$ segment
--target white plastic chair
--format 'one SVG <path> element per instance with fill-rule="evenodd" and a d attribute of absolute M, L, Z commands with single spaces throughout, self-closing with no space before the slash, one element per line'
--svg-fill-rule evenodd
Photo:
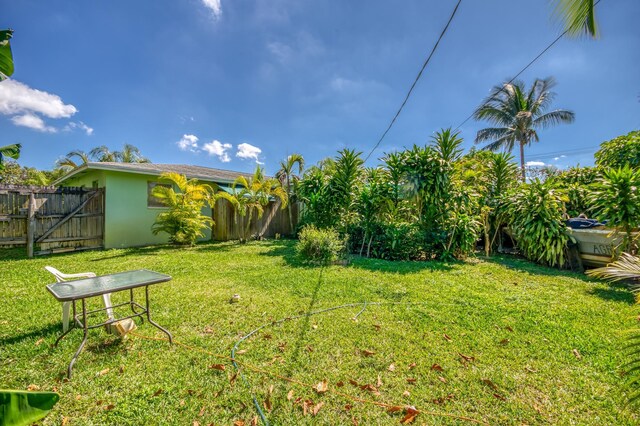
<path fill-rule="evenodd" d="M 53 274 L 57 282 L 64 282 L 71 279 L 88 278 L 96 277 L 96 274 L 91 272 L 87 272 L 72 274 L 65 274 L 50 266 L 45 266 L 45 270 Z M 63 332 L 67 331 L 69 327 L 69 313 L 72 302 L 63 302 L 62 305 L 63 312 L 62 314 Z M 103 294 L 103 298 L 107 314 L 109 318 L 114 318 L 110 294 Z"/>

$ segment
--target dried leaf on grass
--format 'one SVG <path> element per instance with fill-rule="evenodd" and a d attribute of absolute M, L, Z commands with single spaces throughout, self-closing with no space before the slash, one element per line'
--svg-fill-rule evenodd
<path fill-rule="evenodd" d="M 315 385 L 313 389 L 315 389 L 313 390 L 319 394 L 321 394 L 327 392 L 328 388 L 328 384 L 326 380 L 323 380 Z"/>
<path fill-rule="evenodd" d="M 403 424 L 408 424 L 413 422 L 419 413 L 419 412 L 415 407 L 411 406 L 407 406 L 405 409 L 405 415 L 403 419 L 402 419 L 400 423 Z"/>
<path fill-rule="evenodd" d="M 431 366 L 431 370 L 436 371 L 442 372 L 443 370 L 443 369 L 439 364 L 435 363 Z"/>
<path fill-rule="evenodd" d="M 581 359 L 582 357 L 580 353 L 577 349 L 573 349 L 572 352 L 576 358 L 577 359 Z"/>
<path fill-rule="evenodd" d="M 365 350 L 361 350 L 362 355 L 369 357 L 375 355 L 375 352 L 370 350 L 364 349 Z"/>
<path fill-rule="evenodd" d="M 163 393 L 165 391 L 161 388 L 159 389 L 155 392 L 154 393 L 152 396 L 153 397 L 155 397 Z"/>
<path fill-rule="evenodd" d="M 394 364 L 393 363 L 389 365 L 387 369 L 392 372 L 395 371 L 396 368 Z"/>
<path fill-rule="evenodd" d="M 490 379 L 484 378 L 480 380 L 492 389 L 492 390 L 497 392 L 498 391 L 498 387 Z"/>
<path fill-rule="evenodd" d="M 443 333 L 443 336 L 445 340 L 450 342 L 451 341 L 452 341 L 451 337 L 449 336 L 445 333 L 444 335 Z"/>
<path fill-rule="evenodd" d="M 213 364 L 208 367 L 210 369 L 212 369 L 221 371 L 225 371 L 226 367 L 224 364 Z"/>
<path fill-rule="evenodd" d="M 442 381 L 441 382 L 446 384 L 447 382 L 446 378 L 442 377 L 443 376 L 438 376 L 438 380 Z"/>
<path fill-rule="evenodd" d="M 294 391 L 292 388 L 287 394 L 287 400 L 289 400 L 289 401 L 293 398 L 294 392 Z"/>
<path fill-rule="evenodd" d="M 110 370 L 110 368 L 107 368 L 102 370 L 95 375 L 99 376 L 103 376 L 107 374 Z"/>

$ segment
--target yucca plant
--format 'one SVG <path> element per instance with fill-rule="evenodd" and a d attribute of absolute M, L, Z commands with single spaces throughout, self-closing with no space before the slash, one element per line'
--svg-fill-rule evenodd
<path fill-rule="evenodd" d="M 619 259 L 604 267 L 587 271 L 588 275 L 614 282 L 626 280 L 631 282 L 632 290 L 637 294 L 640 287 L 640 258 L 626 253 L 622 253 Z M 626 385 L 632 390 L 627 398 L 628 403 L 636 405 L 640 402 L 640 329 L 637 328 L 630 331 L 630 335 L 627 341 L 627 345 L 624 350 L 627 357 L 628 361 L 623 367 L 626 371 Z M 638 303 L 638 299 L 636 295 L 636 303 Z"/>
<path fill-rule="evenodd" d="M 510 196 L 504 198 L 504 207 L 508 213 L 510 227 L 520 249 L 525 256 L 531 260 L 552 266 L 563 266 L 565 261 L 565 250 L 570 238 L 569 231 L 565 225 L 563 219 L 565 196 L 559 191 L 555 189 L 547 182 L 541 182 L 537 179 L 529 184 L 524 184 Z"/>
<path fill-rule="evenodd" d="M 272 198 L 280 199 L 281 207 L 286 208 L 288 201 L 288 194 L 282 187 L 277 179 L 271 178 L 266 178 L 261 167 L 257 166 L 253 176 L 247 179 L 244 175 L 236 178 L 232 186 L 233 194 L 229 200 L 234 205 L 236 213 L 242 217 L 247 217 L 243 237 L 240 241 L 249 241 L 251 225 L 254 214 L 258 219 L 262 217 L 265 208 L 269 203 Z"/>
<path fill-rule="evenodd" d="M 633 169 L 626 165 L 621 168 L 604 170 L 601 177 L 597 180 L 590 198 L 596 216 L 601 220 L 608 220 L 608 226 L 615 228 L 616 232 L 623 233 L 622 250 L 626 252 L 635 253 L 637 249 L 637 239 L 632 232 L 640 227 L 640 169 Z"/>
<path fill-rule="evenodd" d="M 204 237 L 204 229 L 210 229 L 214 221 L 209 217 L 202 214 L 202 210 L 207 202 L 213 207 L 215 198 L 211 186 L 199 183 L 196 179 L 188 179 L 183 175 L 171 172 L 160 175 L 160 181 L 170 182 L 170 186 L 157 185 L 153 188 L 152 195 L 160 200 L 169 209 L 159 213 L 152 227 L 154 236 L 163 231 L 170 235 L 170 242 L 182 245 L 193 245 L 199 237 Z M 178 191 L 174 190 L 175 185 Z"/>

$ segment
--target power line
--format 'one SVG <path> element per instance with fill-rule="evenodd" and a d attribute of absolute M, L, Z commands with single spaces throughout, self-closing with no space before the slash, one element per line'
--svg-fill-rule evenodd
<path fill-rule="evenodd" d="M 532 60 L 513 77 L 510 81 L 503 85 L 501 89 L 495 95 L 506 89 L 504 88 L 509 85 L 518 77 L 525 71 L 534 63 L 545 53 L 552 47 L 564 36 L 570 31 L 567 29 L 556 38 Z M 456 130 L 462 126 L 475 115 L 475 110 L 464 120 L 454 129 Z M 597 0 L 594 4 L 594 8 L 599 4 L 601 0 Z"/>
<path fill-rule="evenodd" d="M 369 152 L 364 161 L 366 162 L 374 151 L 376 150 L 391 128 L 400 114 L 408 100 L 417 83 L 436 50 L 441 40 L 445 34 L 455 15 L 462 0 L 458 0 L 458 1 L 447 23 L 436 42 L 429 55 L 423 64 L 419 72 L 405 97 L 400 107 L 386 129 L 373 148 Z"/>

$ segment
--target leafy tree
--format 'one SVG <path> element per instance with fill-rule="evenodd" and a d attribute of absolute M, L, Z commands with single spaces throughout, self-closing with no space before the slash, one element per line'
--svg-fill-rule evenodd
<path fill-rule="evenodd" d="M 289 220 L 289 228 L 292 235 L 294 233 L 293 222 L 291 209 L 291 205 L 295 200 L 297 184 L 304 168 L 304 159 L 302 155 L 298 154 L 293 154 L 288 156 L 285 160 L 280 161 L 280 169 L 276 172 L 276 176 L 287 193 L 289 201 L 287 209 Z M 297 164 L 298 174 L 294 173 Z"/>
<path fill-rule="evenodd" d="M 196 179 L 187 179 L 186 176 L 171 172 L 161 174 L 160 180 L 171 183 L 171 186 L 158 185 L 153 188 L 152 195 L 160 200 L 169 209 L 159 213 L 152 227 L 154 236 L 161 232 L 167 232 L 170 242 L 181 245 L 194 245 L 198 238 L 204 236 L 203 229 L 210 229 L 214 221 L 209 217 L 202 214 L 202 210 L 207 202 L 213 207 L 215 199 L 212 188 L 208 185 L 199 183 Z"/>
<path fill-rule="evenodd" d="M 576 217 L 581 214 L 592 215 L 593 206 L 590 200 L 589 201 L 592 191 L 592 187 L 600 175 L 601 169 L 594 167 L 581 167 L 577 166 L 564 170 L 549 178 L 553 186 L 564 191 L 567 196 L 566 209 L 569 217 Z"/>
<path fill-rule="evenodd" d="M 530 89 L 526 90 L 524 83 L 520 81 L 495 87 L 482 104 L 474 113 L 474 117 L 478 120 L 487 120 L 498 127 L 485 128 L 478 131 L 475 142 L 492 141 L 483 148 L 493 151 L 501 149 L 511 152 L 517 143 L 519 147 L 522 179 L 525 180 L 525 169 L 524 148 L 534 142 L 539 141 L 538 130 L 562 123 L 571 123 L 574 119 L 574 113 L 567 110 L 561 110 L 547 111 L 555 95 L 551 90 L 555 85 L 554 79 L 550 77 L 545 79 L 536 79 Z"/>
<path fill-rule="evenodd" d="M 363 166 L 363 161 L 360 157 L 361 153 L 354 150 L 344 149 L 339 152 L 334 162 L 335 166 L 328 182 L 328 194 L 330 198 L 329 202 L 334 211 L 334 215 L 337 219 L 336 225 L 340 231 L 345 232 L 349 224 L 355 222 L 354 207 L 358 192 L 358 187 L 361 185 L 364 172 Z"/>
<path fill-rule="evenodd" d="M 623 250 L 629 253 L 635 254 L 637 245 L 632 232 L 640 227 L 640 169 L 632 169 L 627 165 L 618 169 L 605 169 L 600 177 L 596 182 L 593 188 L 590 199 L 597 217 L 601 220 L 608 220 L 608 225 L 615 228 L 624 235 L 623 244 Z"/>
<path fill-rule="evenodd" d="M 21 148 L 21 144 L 13 144 L 0 147 L 0 172 L 4 166 L 4 158 L 7 157 L 15 159 L 19 158 Z"/>
<path fill-rule="evenodd" d="M 0 30 L 0 82 L 11 76 L 14 72 L 14 66 L 12 53 L 10 44 L 10 40 L 13 34 L 13 30 L 9 29 L 5 30 Z"/>
<path fill-rule="evenodd" d="M 69 172 L 91 161 L 90 160 L 89 154 L 88 154 L 81 150 L 75 150 L 68 153 L 65 157 L 60 159 L 56 161 L 56 168 L 61 170 L 65 172 Z"/>
<path fill-rule="evenodd" d="M 60 177 L 60 173 L 40 170 L 30 167 L 23 167 L 13 160 L 5 163 L 4 169 L 0 170 L 0 183 L 4 184 L 21 185 L 38 185 L 42 186 L 49 185 L 59 177 Z"/>
<path fill-rule="evenodd" d="M 611 140 L 602 143 L 599 150 L 595 154 L 596 164 L 601 167 L 605 167 L 618 168 L 627 165 L 632 168 L 640 168 L 640 130 L 635 130 L 625 135 L 619 136 Z"/>
<path fill-rule="evenodd" d="M 248 241 L 254 212 L 257 218 L 261 218 L 265 208 L 273 197 L 279 199 L 282 207 L 286 207 L 288 202 L 287 192 L 282 187 L 277 179 L 271 178 L 266 178 L 261 167 L 257 166 L 253 176 L 247 179 L 244 175 L 236 178 L 232 186 L 233 194 L 230 199 L 225 196 L 234 205 L 236 213 L 243 217 L 247 217 L 242 241 Z"/>
<path fill-rule="evenodd" d="M 139 149 L 133 145 L 129 144 L 124 144 L 122 151 L 115 151 L 116 155 L 116 161 L 124 163 L 148 163 L 151 161 L 142 155 Z"/>
<path fill-rule="evenodd" d="M 59 159 L 56 163 L 56 167 L 66 172 L 71 171 L 91 161 L 100 162 L 140 163 L 148 163 L 151 161 L 142 155 L 139 148 L 129 144 L 125 144 L 122 151 L 112 151 L 105 145 L 99 146 L 92 149 L 88 154 L 81 150 L 75 150 L 70 152 L 63 158 Z"/>

